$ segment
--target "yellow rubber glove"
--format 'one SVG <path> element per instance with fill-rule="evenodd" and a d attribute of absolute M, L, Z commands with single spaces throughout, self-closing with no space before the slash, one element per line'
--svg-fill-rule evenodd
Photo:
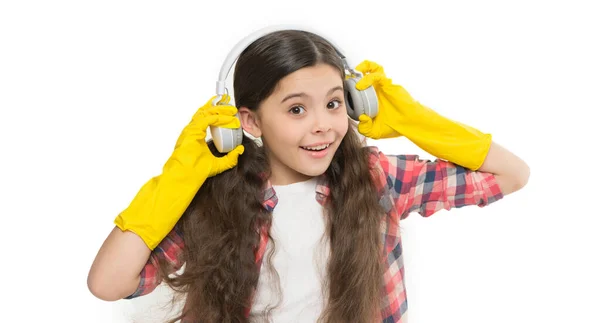
<path fill-rule="evenodd" d="M 365 76 L 356 83 L 356 89 L 363 90 L 372 85 L 376 89 L 379 105 L 379 111 L 377 116 L 372 119 L 364 114 L 359 117 L 358 131 L 369 138 L 377 139 L 404 136 L 422 149 L 434 156 L 474 170 L 479 169 L 487 156 L 492 140 L 491 135 L 444 117 L 413 99 L 403 87 L 395 84 L 385 75 L 383 67 L 371 61 L 365 60 L 355 68 Z"/>
<path fill-rule="evenodd" d="M 212 125 L 228 128 L 235 128 L 240 127 L 240 122 L 235 116 L 237 109 L 232 106 L 212 106 L 213 97 L 202 107 L 198 109 L 191 121 L 183 130 L 176 143 L 174 151 L 163 167 L 161 175 L 152 178 L 144 184 L 130 204 L 124 211 L 117 216 L 114 222 L 122 231 L 128 230 L 138 234 L 152 251 L 173 228 L 191 202 L 198 190 L 208 177 L 214 176 L 237 165 L 239 155 L 243 153 L 244 147 L 240 145 L 223 157 L 215 157 L 210 150 L 205 139 L 208 127 Z M 226 96 L 222 101 L 227 103 L 231 97 Z"/>

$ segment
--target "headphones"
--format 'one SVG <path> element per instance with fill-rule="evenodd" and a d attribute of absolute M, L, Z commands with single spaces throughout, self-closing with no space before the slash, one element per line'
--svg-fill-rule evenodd
<path fill-rule="evenodd" d="M 221 68 L 216 86 L 216 97 L 212 102 L 213 106 L 224 104 L 219 102 L 228 92 L 225 85 L 226 79 L 233 65 L 241 53 L 256 40 L 266 35 L 277 31 L 290 30 L 304 31 L 319 35 L 332 45 L 341 59 L 345 69 L 344 92 L 344 96 L 348 115 L 357 122 L 360 115 L 365 114 L 372 118 L 376 116 L 378 112 L 378 101 L 375 89 L 371 86 L 362 91 L 357 90 L 355 86 L 362 76 L 360 72 L 355 71 L 351 66 L 339 46 L 336 46 L 331 40 L 308 28 L 289 25 L 277 25 L 260 29 L 250 34 L 236 44 L 234 48 L 230 51 Z M 242 127 L 234 129 L 213 126 L 209 126 L 214 144 L 218 151 L 222 153 L 227 153 L 242 143 L 243 131 Z"/>

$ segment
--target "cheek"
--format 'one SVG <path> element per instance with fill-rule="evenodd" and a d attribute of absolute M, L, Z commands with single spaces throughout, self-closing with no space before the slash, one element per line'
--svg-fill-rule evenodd
<path fill-rule="evenodd" d="M 270 143 L 271 147 L 279 149 L 285 149 L 291 146 L 298 146 L 298 139 L 301 135 L 301 133 L 297 127 L 291 127 L 287 124 L 283 122 L 274 122 L 269 124 L 269 127 L 264 130 L 264 134 Z"/>
<path fill-rule="evenodd" d="M 340 119 L 336 119 L 334 126 L 335 131 L 342 136 L 343 136 L 347 133 L 349 124 L 349 121 L 347 115 L 344 114 L 344 116 L 339 118 Z"/>

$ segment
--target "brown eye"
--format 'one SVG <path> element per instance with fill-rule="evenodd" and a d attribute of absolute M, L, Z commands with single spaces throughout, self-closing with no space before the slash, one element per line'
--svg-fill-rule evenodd
<path fill-rule="evenodd" d="M 341 104 L 341 101 L 337 100 L 332 100 L 334 101 L 330 101 L 327 106 L 330 109 L 334 109 L 338 108 Z"/>
<path fill-rule="evenodd" d="M 301 114 L 301 113 L 304 108 L 300 106 L 296 106 L 292 107 L 289 111 L 290 112 L 293 114 Z"/>

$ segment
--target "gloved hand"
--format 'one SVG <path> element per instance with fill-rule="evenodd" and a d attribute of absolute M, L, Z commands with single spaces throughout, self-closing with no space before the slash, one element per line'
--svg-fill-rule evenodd
<path fill-rule="evenodd" d="M 373 139 L 390 138 L 404 136 L 422 149 L 434 156 L 474 170 L 479 169 L 483 163 L 488 152 L 492 141 L 491 135 L 444 117 L 413 99 L 403 87 L 395 84 L 385 75 L 383 67 L 371 61 L 365 60 L 355 68 L 363 74 L 363 78 L 357 82 L 356 89 L 363 90 L 372 85 L 377 93 L 379 108 L 378 115 L 372 119 L 366 115 L 359 116 L 358 131 L 368 137 Z"/>
<path fill-rule="evenodd" d="M 191 121 L 183 130 L 176 143 L 174 151 L 163 167 L 162 174 L 152 178 L 144 184 L 128 207 L 115 218 L 114 222 L 122 231 L 129 230 L 139 235 L 152 251 L 173 228 L 191 202 L 198 190 L 208 177 L 214 176 L 237 165 L 239 155 L 243 153 L 244 147 L 240 145 L 223 157 L 215 157 L 210 150 L 205 139 L 208 127 L 212 125 L 228 128 L 236 128 L 240 126 L 240 122 L 235 116 L 237 109 L 231 106 L 212 106 L 213 97 L 205 105 L 198 109 Z M 222 102 L 227 103 L 231 97 L 225 96 Z"/>

